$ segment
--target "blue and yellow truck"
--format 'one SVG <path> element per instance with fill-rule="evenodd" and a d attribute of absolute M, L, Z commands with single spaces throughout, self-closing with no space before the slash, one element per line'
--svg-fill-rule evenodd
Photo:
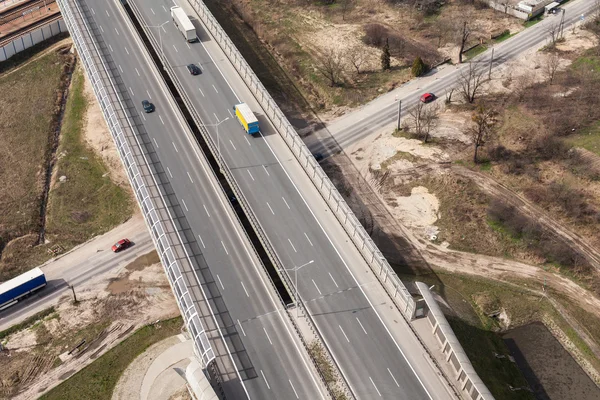
<path fill-rule="evenodd" d="M 244 103 L 234 105 L 233 109 L 236 116 L 244 128 L 247 133 L 251 135 L 258 133 L 260 130 L 258 121 L 256 117 L 248 105 Z"/>

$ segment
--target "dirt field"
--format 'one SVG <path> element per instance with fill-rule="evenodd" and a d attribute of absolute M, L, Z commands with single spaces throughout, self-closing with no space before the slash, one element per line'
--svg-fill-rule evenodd
<path fill-rule="evenodd" d="M 596 386 L 545 326 L 540 323 L 532 323 L 511 330 L 503 334 L 503 338 L 519 366 L 523 371 L 538 400 L 571 399 L 592 400 L 600 398 L 600 388 Z"/>
<path fill-rule="evenodd" d="M 50 251 L 64 251 L 126 220 L 132 213 L 131 195 L 109 134 L 98 107 L 89 90 L 84 94 L 84 80 L 82 70 L 76 66 L 66 102 L 61 102 L 64 90 L 71 79 L 65 62 L 73 63 L 73 57 L 69 53 L 71 43 L 67 38 L 47 49 L 37 49 L 42 53 L 31 53 L 28 58 L 21 58 L 8 70 L 0 76 L 1 106 L 3 110 L 0 120 L 0 158 L 5 165 L 0 167 L 0 214 L 0 281 L 5 280 L 41 263 L 54 256 Z M 62 103 L 65 115 L 60 119 L 62 126 L 58 122 Z"/>
<path fill-rule="evenodd" d="M 74 304 L 70 296 L 65 296 L 55 308 L 55 312 L 10 335 L 3 340 L 6 352 L 0 354 L 0 361 L 3 367 L 0 372 L 0 398 L 27 399 L 49 389 L 69 377 L 109 349 L 116 345 L 142 325 L 178 315 L 178 310 L 162 267 L 158 262 L 157 253 L 153 251 L 147 255 L 142 256 L 123 269 L 118 277 L 82 286 L 77 293 L 78 303 Z M 83 346 L 75 348 L 85 339 Z"/>

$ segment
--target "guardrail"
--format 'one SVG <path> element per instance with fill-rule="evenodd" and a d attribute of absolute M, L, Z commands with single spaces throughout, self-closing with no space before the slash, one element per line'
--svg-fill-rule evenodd
<path fill-rule="evenodd" d="M 458 385 L 460 390 L 474 400 L 494 400 L 493 396 L 474 369 L 469 359 L 440 308 L 431 293 L 428 286 L 424 283 L 420 282 L 415 283 L 424 300 L 428 310 L 426 316 L 432 327 L 432 333 L 440 345 L 446 362 L 449 364 L 455 373 L 453 377 Z"/>
<path fill-rule="evenodd" d="M 309 150 L 238 50 L 204 3 L 200 0 L 188 0 L 200 17 L 204 25 L 221 48 L 253 94 L 271 121 L 332 211 L 385 289 L 399 309 L 409 321 L 414 317 L 415 303 L 407 289 L 398 277 L 366 231 Z"/>
<path fill-rule="evenodd" d="M 108 69 L 89 30 L 86 19 L 76 1 L 72 1 L 77 11 L 73 10 L 69 0 L 57 0 L 63 17 L 88 76 L 126 171 L 129 180 L 165 270 L 179 308 L 194 342 L 194 348 L 204 367 L 215 359 L 215 355 L 183 277 L 175 253 L 163 224 L 161 216 L 152 199 L 153 193 L 158 192 L 161 202 L 165 204 L 154 176 L 150 173 L 155 188 L 148 187 L 144 181 L 143 168 L 149 164 L 142 150 L 143 165 L 137 165 L 136 156 L 130 147 L 124 130 L 120 120 L 129 120 Z M 142 149 L 137 137 L 133 134 L 138 147 Z M 165 208 L 171 223 L 173 223 L 169 210 Z M 128 121 L 125 130 L 133 125 Z M 85 27 L 86 31 L 82 32 L 81 27 Z"/>
<path fill-rule="evenodd" d="M 210 135 L 202 119 L 195 109 L 193 104 L 168 61 L 162 55 L 159 50 L 157 53 L 165 70 L 187 108 L 208 147 L 218 163 L 221 173 L 225 178 L 236 197 L 240 206 L 246 215 L 267 255 L 279 273 L 283 278 L 283 282 L 289 294 L 293 298 L 296 305 L 302 307 L 312 332 L 317 336 L 321 343 L 325 343 L 314 323 L 303 302 L 299 299 L 294 298 L 295 293 L 294 288 L 287 274 L 280 272 L 286 269 L 264 232 L 263 228 L 250 206 L 245 196 L 236 181 L 232 173 L 218 151 L 218 147 Z M 144 19 L 134 2 L 127 3 L 138 20 L 148 39 L 155 49 L 160 49 L 160 43 L 157 42 L 148 25 L 143 23 Z M 308 346 L 300 334 L 300 329 L 292 318 L 286 313 L 289 320 L 298 334 L 308 354 L 309 352 Z M 316 369 L 331 398 L 335 398 L 331 388 L 327 385 L 326 380 L 320 369 L 315 365 Z M 348 395 L 352 393 L 347 383 L 344 379 L 341 384 Z M 327 347 L 325 345 L 330 361 L 339 369 Z M 275 285 L 269 277 L 273 287 L 277 293 Z M 258 260 L 260 258 L 253 247 Z M 268 277 L 265 266 L 261 263 Z M 283 305 L 283 299 L 279 296 Z M 340 373 L 340 378 L 344 376 Z"/>

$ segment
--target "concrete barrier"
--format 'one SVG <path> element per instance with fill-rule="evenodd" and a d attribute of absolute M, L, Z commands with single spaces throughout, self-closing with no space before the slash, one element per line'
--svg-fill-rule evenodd
<path fill-rule="evenodd" d="M 59 19 L 24 34 L 19 37 L 12 40 L 0 47 L 0 62 L 5 61 L 16 54 L 25 50 L 37 44 L 61 33 L 68 32 L 67 27 L 62 18 Z"/>

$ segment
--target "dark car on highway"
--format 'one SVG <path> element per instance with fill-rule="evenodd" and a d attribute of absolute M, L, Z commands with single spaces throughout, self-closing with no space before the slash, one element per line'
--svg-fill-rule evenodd
<path fill-rule="evenodd" d="M 193 64 L 188 64 L 186 67 L 191 75 L 198 75 L 202 73 L 201 69 L 196 65 L 192 63 Z"/>
<path fill-rule="evenodd" d="M 150 113 L 154 111 L 155 109 L 154 105 L 150 102 L 147 100 L 143 100 L 142 103 L 143 108 L 146 113 Z"/>
<path fill-rule="evenodd" d="M 130 240 L 126 238 L 120 240 L 111 247 L 112 251 L 116 253 L 121 251 L 131 246 L 132 244 Z"/>

